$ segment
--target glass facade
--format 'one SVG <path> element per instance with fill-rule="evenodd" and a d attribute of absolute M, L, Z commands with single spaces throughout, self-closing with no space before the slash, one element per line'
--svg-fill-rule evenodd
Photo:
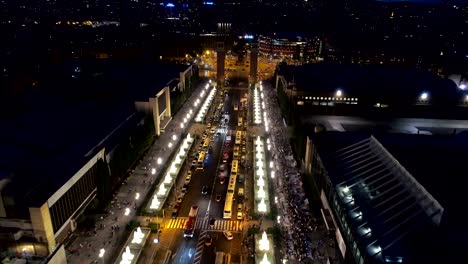
<path fill-rule="evenodd" d="M 96 163 L 56 202 L 50 209 L 50 211 L 54 233 L 56 233 L 62 226 L 79 207 L 83 202 L 92 192 L 96 187 L 97 163 Z"/>

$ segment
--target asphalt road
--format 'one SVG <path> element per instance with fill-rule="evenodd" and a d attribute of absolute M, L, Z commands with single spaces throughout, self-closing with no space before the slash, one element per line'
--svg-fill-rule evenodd
<path fill-rule="evenodd" d="M 223 163 L 222 158 L 222 153 L 226 151 L 229 153 L 229 159 L 226 163 L 227 168 L 230 168 L 230 164 L 232 160 L 232 149 L 234 145 L 234 136 L 230 144 L 225 143 L 226 134 L 222 132 L 220 136 L 213 136 L 210 146 L 212 150 L 207 157 L 205 161 L 205 165 L 203 170 L 197 170 L 193 173 L 190 184 L 179 211 L 178 217 L 187 217 L 191 206 L 195 205 L 199 205 L 198 221 L 205 219 L 205 221 L 213 217 L 218 221 L 226 221 L 223 217 L 224 205 L 228 179 L 221 185 L 217 172 L 219 165 Z M 229 241 L 223 237 L 221 229 L 215 232 L 207 232 L 198 228 L 192 238 L 183 238 L 183 229 L 179 229 L 175 234 L 172 242 L 171 249 L 173 253 L 172 263 L 193 263 L 194 259 L 198 259 L 202 263 L 214 263 L 216 251 L 221 251 L 232 254 L 231 259 L 236 262 L 240 262 L 240 253 L 241 233 L 234 233 L 234 240 Z M 238 103 L 244 91 L 235 89 L 229 90 L 228 95 L 224 97 L 223 113 L 229 112 L 229 119 L 226 132 L 234 134 L 237 128 L 237 117 L 238 111 L 234 111 L 234 104 Z M 200 138 L 195 144 L 194 150 L 191 157 L 188 161 L 186 168 L 179 177 L 177 192 L 180 192 L 184 182 L 185 177 L 193 159 L 193 155 L 197 153 L 202 140 Z M 218 108 L 220 97 L 219 92 L 209 112 L 210 116 Z M 204 246 L 204 238 L 209 235 L 214 237 L 213 245 L 209 246 Z M 203 185 L 209 186 L 209 191 L 207 195 L 203 195 L 201 192 Z M 233 204 L 233 221 L 237 222 L 236 217 L 236 213 L 237 204 Z M 221 201 L 217 202 L 216 197 L 219 193 L 222 197 Z M 175 200 L 170 203 L 175 204 Z"/>

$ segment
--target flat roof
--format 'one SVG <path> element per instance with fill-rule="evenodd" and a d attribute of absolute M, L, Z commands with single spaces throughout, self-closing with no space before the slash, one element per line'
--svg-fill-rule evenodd
<path fill-rule="evenodd" d="M 179 76 L 179 72 L 189 66 L 181 65 L 104 63 L 97 65 L 88 65 L 71 62 L 61 65 L 53 65 L 47 70 L 50 75 L 49 80 L 43 81 L 38 88 L 29 88 L 15 97 L 3 102 L 11 111 L 0 113 L 0 174 L 4 178 L 13 175 L 13 180 L 2 191 L 4 195 L 13 196 L 15 200 L 15 207 L 23 211 L 27 218 L 27 207 L 41 205 L 60 187 L 67 181 L 89 160 L 90 156 L 86 157 L 89 152 L 118 126 L 125 123 L 121 130 L 108 139 L 104 146 L 116 145 L 141 119 L 142 115 L 135 114 L 134 101 L 140 98 L 148 98 L 155 95 L 172 79 Z M 81 78 L 69 78 L 77 66 L 81 68 Z M 56 78 L 52 77 L 54 71 L 58 72 Z M 123 122 L 132 115 L 128 123 Z"/>
<path fill-rule="evenodd" d="M 404 263 L 434 263 L 435 260 L 440 262 L 466 263 L 468 259 L 464 254 L 468 244 L 465 238 L 468 236 L 464 215 L 465 199 L 463 194 L 468 182 L 464 174 L 464 166 L 468 161 L 468 135 L 464 132 L 457 135 L 445 136 L 412 135 L 406 134 L 378 134 L 373 137 L 395 160 L 389 163 L 384 163 L 383 154 L 366 146 L 366 142 L 372 137 L 367 133 L 333 132 L 322 132 L 311 136 L 317 144 L 320 156 L 325 165 L 331 180 L 338 190 L 346 186 L 353 192 L 356 203 L 360 208 L 353 212 L 362 211 L 373 231 L 373 240 L 368 240 L 366 236 L 358 238 L 363 243 L 370 243 L 376 240 L 394 255 L 398 252 L 404 257 Z M 433 220 L 421 205 L 421 201 L 428 201 L 426 198 L 432 196 L 443 208 L 443 213 L 439 227 L 435 226 Z M 415 196 L 413 187 L 404 187 L 409 180 L 402 181 L 400 175 L 405 169 L 422 187 Z M 369 184 L 377 188 L 369 194 Z M 399 164 L 403 166 L 403 170 L 397 169 Z M 425 189 L 429 196 L 423 193 Z M 376 200 L 367 196 L 372 195 Z M 366 177 L 366 181 L 360 180 Z"/>
<path fill-rule="evenodd" d="M 280 65 L 278 74 L 284 76 L 289 84 L 295 84 L 296 90 L 301 91 L 306 91 L 317 96 L 333 96 L 338 89 L 342 90 L 344 96 L 348 97 L 369 98 L 374 98 L 383 102 L 394 99 L 401 103 L 407 98 L 418 98 L 422 92 L 428 92 L 433 100 L 437 99 L 442 100 L 451 100 L 453 96 L 459 96 L 461 93 L 453 81 L 440 78 L 430 73 L 423 73 L 413 70 L 401 69 L 379 66 L 367 66 L 335 64 L 310 64 L 301 66 L 289 65 Z"/>

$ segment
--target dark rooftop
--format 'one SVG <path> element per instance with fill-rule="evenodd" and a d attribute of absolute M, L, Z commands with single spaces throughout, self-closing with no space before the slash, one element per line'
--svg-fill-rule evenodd
<path fill-rule="evenodd" d="M 278 72 L 279 75 L 283 75 L 290 85 L 295 87 L 298 91 L 308 91 L 312 93 L 316 96 L 333 96 L 338 89 L 342 90 L 343 96 L 350 97 L 358 97 L 360 102 L 366 98 L 373 98 L 372 102 L 383 102 L 390 103 L 394 101 L 399 103 L 418 98 L 422 92 L 428 92 L 431 98 L 432 102 L 458 102 L 465 95 L 456 86 L 453 81 L 443 79 L 431 74 L 418 72 L 414 70 L 399 69 L 375 66 L 344 65 L 330 64 L 310 64 L 301 66 L 285 65 L 281 65 Z"/>
<path fill-rule="evenodd" d="M 13 98 L 2 100 L 3 110 L 0 114 L 0 175 L 13 175 L 13 181 L 5 188 L 4 193 L 13 195 L 16 203 L 26 206 L 42 204 L 47 199 L 90 159 L 84 156 L 118 126 L 134 113 L 134 100 L 147 99 L 157 93 L 171 80 L 179 76 L 179 72 L 188 67 L 179 65 L 160 65 L 156 64 L 138 65 L 111 63 L 113 64 L 85 65 L 72 62 L 68 64 L 52 66 L 47 70 L 50 74 L 49 80 L 43 81 L 39 87 L 29 88 Z M 135 115 L 124 128 L 108 140 L 112 144 L 117 144 L 119 136 L 141 119 L 141 115 Z M 78 78 L 71 77 L 76 67 L 80 67 L 81 71 L 77 74 Z"/>
<path fill-rule="evenodd" d="M 363 200 L 359 190 L 354 190 L 354 198 L 362 211 L 370 218 L 369 222 L 376 234 L 385 234 L 386 238 L 377 238 L 383 244 L 394 240 L 388 240 L 388 234 L 401 229 L 398 234 L 403 235 L 396 244 L 392 244 L 390 248 L 405 255 L 405 263 L 467 263 L 468 259 L 465 253 L 468 246 L 468 228 L 466 227 L 463 209 L 467 200 L 463 195 L 467 185 L 468 181 L 464 174 L 464 165 L 468 163 L 468 135 L 463 132 L 457 135 L 449 136 L 436 136 L 397 134 L 379 134 L 374 136 L 382 145 L 437 201 L 444 209 L 441 223 L 437 228 L 428 221 L 429 217 L 423 217 L 414 197 L 412 199 L 408 188 L 401 188 L 402 182 L 395 177 L 394 171 L 390 170 L 381 163 L 381 155 L 357 151 L 346 166 L 342 157 L 343 153 L 359 146 L 363 149 L 362 144 L 371 134 L 361 133 L 323 132 L 312 136 L 317 144 L 320 155 L 334 184 L 338 185 L 344 181 L 352 187 L 356 179 L 352 175 L 368 174 L 370 178 L 379 173 L 378 178 L 372 178 L 378 186 L 387 188 L 370 194 L 380 198 L 375 200 L 371 199 L 370 205 L 379 204 L 379 208 L 366 213 L 366 207 L 370 203 Z M 394 201 L 391 199 L 398 199 L 381 208 L 384 200 Z M 389 230 L 394 227 L 390 225 L 394 218 L 398 219 L 394 230 Z M 385 225 L 382 217 L 387 213 Z M 356 171 L 349 172 L 350 169 L 362 168 Z M 344 167 L 348 167 L 348 171 L 343 171 Z M 408 223 L 406 229 L 401 228 Z"/>

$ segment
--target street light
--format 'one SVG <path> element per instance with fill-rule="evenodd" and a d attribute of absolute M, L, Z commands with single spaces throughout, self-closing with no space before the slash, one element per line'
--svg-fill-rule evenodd
<path fill-rule="evenodd" d="M 157 159 L 157 163 L 159 166 L 162 162 L 162 160 L 159 156 Z"/>
<path fill-rule="evenodd" d="M 336 97 L 341 97 L 342 95 L 342 90 L 338 89 L 335 94 Z"/>
<path fill-rule="evenodd" d="M 102 258 L 103 262 L 104 263 L 105 263 L 104 259 L 105 249 L 103 248 L 101 248 L 98 256 L 100 257 L 98 258 Z"/>
<path fill-rule="evenodd" d="M 135 200 L 138 200 L 140 196 L 141 195 L 137 192 L 135 195 Z"/>
<path fill-rule="evenodd" d="M 154 249 L 150 258 L 151 264 L 153 261 L 153 260 L 156 250 L 156 246 L 159 242 L 159 240 L 160 239 L 156 238 L 153 240 L 154 248 Z M 159 232 L 158 235 L 159 237 Z"/>
<path fill-rule="evenodd" d="M 172 141 L 173 139 L 175 141 L 177 138 L 178 137 L 174 134 L 172 137 Z"/>
<path fill-rule="evenodd" d="M 421 92 L 420 99 L 420 100 L 424 100 L 423 101 L 427 100 L 429 96 L 427 92 L 423 92 L 422 94 Z"/>
<path fill-rule="evenodd" d="M 130 210 L 131 209 L 127 208 L 125 210 L 125 214 L 124 212 L 125 216 L 128 216 L 130 214 Z"/>

